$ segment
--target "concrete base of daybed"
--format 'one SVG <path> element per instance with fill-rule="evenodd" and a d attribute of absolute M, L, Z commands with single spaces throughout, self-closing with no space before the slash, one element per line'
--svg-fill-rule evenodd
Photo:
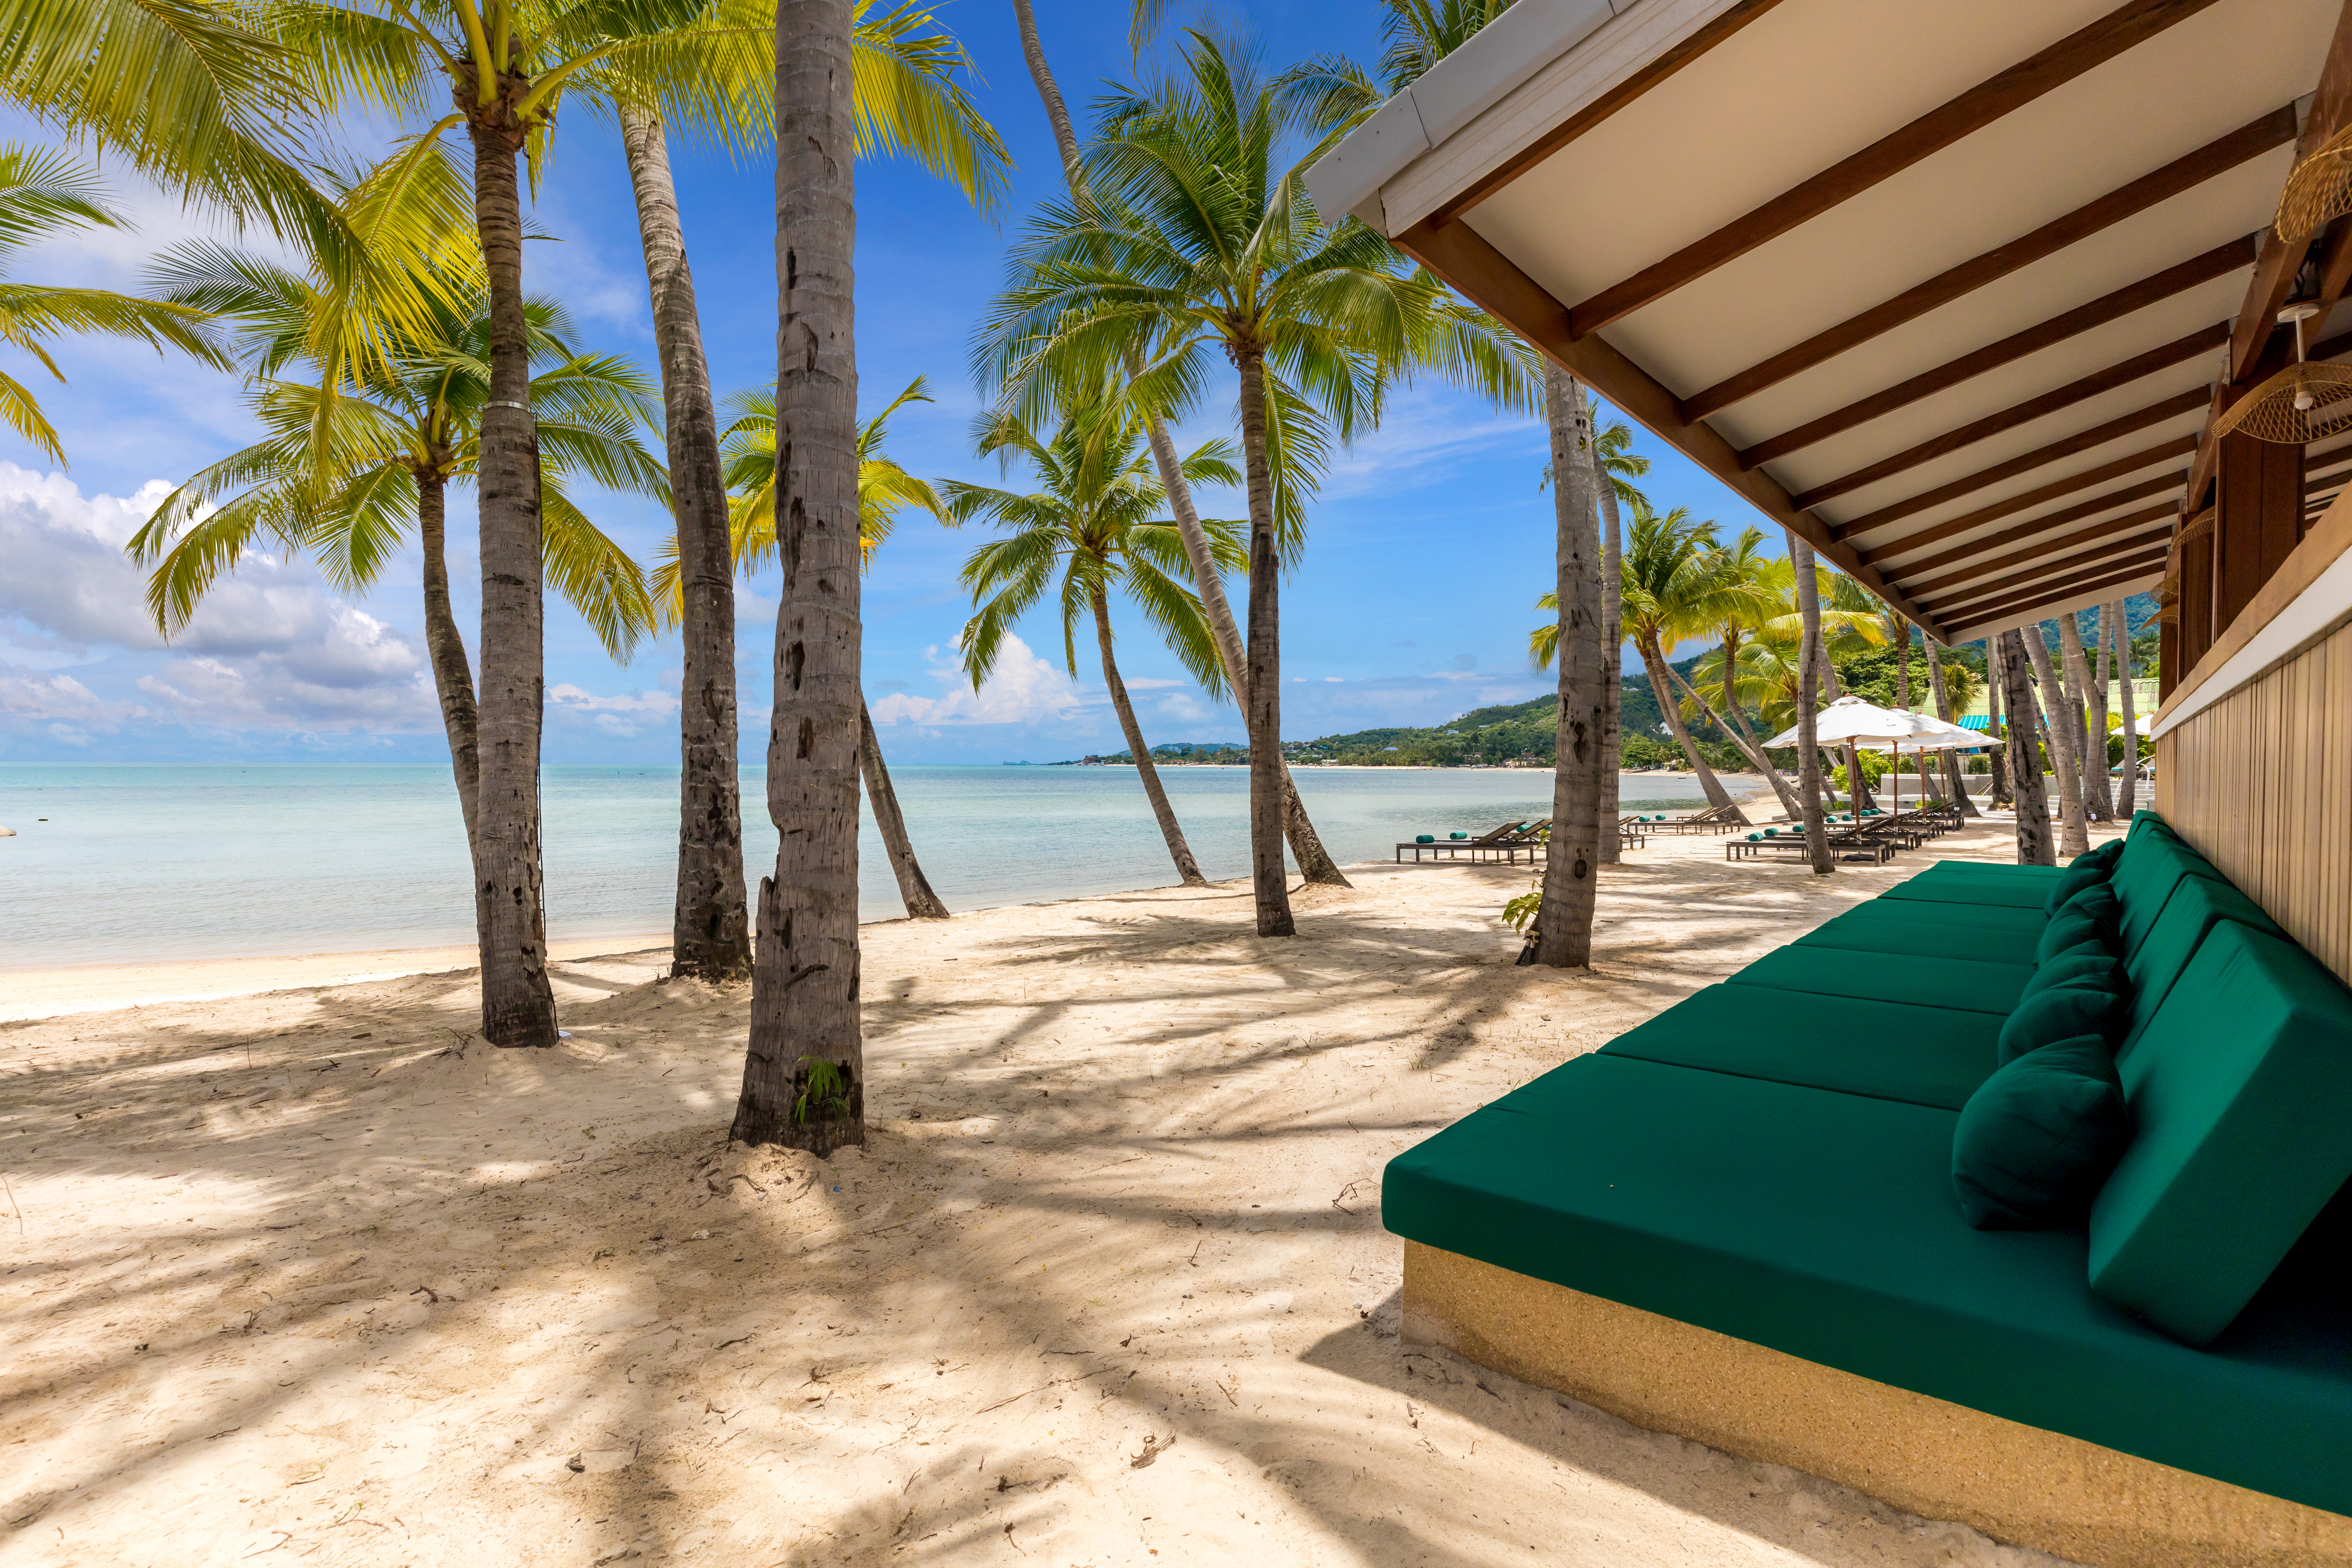
<path fill-rule="evenodd" d="M 2352 1563 L 2352 1520 L 1885 1384 L 1409 1240 L 1405 1244 L 1402 1336 L 1407 1342 L 1436 1345 L 1525 1381 L 1556 1389 L 1643 1427 L 1675 1434 L 1749 1459 L 1782 1465 L 1848 1486 L 1922 1517 L 1962 1521 L 1993 1538 L 2105 1568 L 2302 1568 Z"/>

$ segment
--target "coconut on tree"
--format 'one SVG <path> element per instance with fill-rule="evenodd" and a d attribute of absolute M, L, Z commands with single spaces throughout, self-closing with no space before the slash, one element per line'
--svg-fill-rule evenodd
<path fill-rule="evenodd" d="M 1107 386 L 1064 398 L 1066 411 L 1049 436 L 1042 437 L 1010 411 L 983 415 L 974 427 L 979 455 L 1025 458 L 1040 487 L 1027 493 L 950 480 L 939 484 L 954 521 L 985 520 L 1005 535 L 976 548 L 961 573 L 978 609 L 959 637 L 964 668 L 976 689 L 987 679 L 1014 622 L 1051 594 L 1059 608 L 1066 669 L 1077 675 L 1076 634 L 1080 619 L 1091 617 L 1102 676 L 1138 774 L 1180 879 L 1186 885 L 1206 885 L 1165 792 L 1115 658 L 1110 599 L 1116 590 L 1138 608 L 1193 679 L 1213 697 L 1224 687 L 1223 663 L 1199 597 L 1185 583 L 1191 569 L 1183 541 L 1172 521 L 1160 516 L 1168 497 L 1153 473 L 1139 416 L 1129 402 Z M 1237 484 L 1241 477 L 1228 443 L 1212 440 L 1184 458 L 1179 469 L 1188 484 Z M 1203 519 L 1220 570 L 1238 569 L 1247 563 L 1244 523 Z"/>

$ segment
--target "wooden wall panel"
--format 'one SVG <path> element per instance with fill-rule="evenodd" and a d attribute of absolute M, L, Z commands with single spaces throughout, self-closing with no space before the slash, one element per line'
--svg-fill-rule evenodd
<path fill-rule="evenodd" d="M 2347 625 L 2176 727 L 2158 741 L 2156 807 L 2170 825 L 2348 984 L 2352 983 L 2352 625 Z"/>

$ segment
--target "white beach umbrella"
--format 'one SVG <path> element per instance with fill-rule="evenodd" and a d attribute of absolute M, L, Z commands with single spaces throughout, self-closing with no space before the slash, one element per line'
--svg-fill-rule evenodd
<path fill-rule="evenodd" d="M 1988 737 L 1908 710 L 1881 708 L 1848 693 L 1822 710 L 1817 721 L 1817 742 L 1825 748 L 1846 744 L 1893 751 L 1898 759 L 1903 751 L 1976 749 L 1988 745 Z M 1775 748 L 1796 744 L 1799 731 L 1793 726 L 1765 743 Z M 1900 810 L 1900 767 L 1895 773 L 1895 809 Z"/>

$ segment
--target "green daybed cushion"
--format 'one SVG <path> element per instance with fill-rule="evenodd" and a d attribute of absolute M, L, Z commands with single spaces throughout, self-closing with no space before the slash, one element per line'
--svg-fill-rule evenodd
<path fill-rule="evenodd" d="M 2129 959 L 2146 936 L 2181 879 L 2194 876 L 2228 885 L 2228 880 L 2210 862 L 2166 831 L 2146 832 L 2132 839 L 2108 884 L 2124 907 L 2117 929 L 2120 955 Z"/>
<path fill-rule="evenodd" d="M 1954 859 L 1934 861 L 1916 874 L 1911 879 L 1916 883 L 1932 879 L 1976 877 L 1990 880 L 2039 881 L 2046 885 L 2061 874 L 2062 868 Z"/>
<path fill-rule="evenodd" d="M 1880 918 L 1881 903 L 1874 900 L 1829 921 L 1796 941 L 1795 946 L 1830 948 L 1848 952 L 1949 957 L 1988 963 L 2032 966 L 2039 931 L 1990 931 L 1965 925 L 1942 924 L 1905 918 Z"/>
<path fill-rule="evenodd" d="M 2040 879 L 2007 879 L 1975 876 L 1948 876 L 1931 879 L 1923 873 L 1888 889 L 1879 896 L 1886 900 L 1941 902 L 1958 904 L 2006 906 L 2042 912 L 2052 883 Z"/>
<path fill-rule="evenodd" d="M 1942 954 L 1899 956 L 1882 953 L 1864 957 L 1822 945 L 1790 945 L 1777 949 L 1728 978 L 1727 984 L 1773 987 L 1781 990 L 2007 1016 L 2036 973 L 2031 964 L 1990 963 Z"/>
<path fill-rule="evenodd" d="M 2287 1268 L 2210 1352 L 2189 1351 L 2101 1300 L 2087 1289 L 2083 1230 L 1974 1232 L 1961 1221 L 1949 1175 L 1955 1112 L 1602 1054 L 1570 1061 L 1395 1158 L 1384 1173 L 1383 1223 L 1400 1236 L 1906 1389 L 2336 1512 L 2352 1511 L 2352 1299 Z"/>
<path fill-rule="evenodd" d="M 2298 947 L 2226 920 L 2213 926 L 2120 1069 L 2139 1132 L 2092 1207 L 2089 1278 L 2096 1292 L 2193 1345 L 2206 1344 L 2224 1330 L 2352 1173 L 2352 994 Z"/>
<path fill-rule="evenodd" d="M 2130 1051 L 2216 921 L 2229 919 L 2284 940 L 2285 933 L 2252 901 L 2232 886 L 2200 876 L 2179 878 L 2165 905 L 2126 967 L 2134 987 L 2132 1021 L 2118 1047 L 2118 1059 Z"/>
<path fill-rule="evenodd" d="M 1925 899 L 1897 900 L 1881 894 L 1857 908 L 1870 910 L 1875 919 L 1910 921 L 1948 929 L 1968 927 L 2026 933 L 2038 938 L 2048 923 L 2048 918 L 2039 907 L 2013 907 L 2002 905 L 1968 904 Z"/>
<path fill-rule="evenodd" d="M 1997 1066 L 1994 1047 L 2003 1018 L 1997 1015 L 1785 991 L 1758 985 L 1725 984 L 1706 988 L 1611 1042 L 1600 1054 L 1958 1110 Z"/>

